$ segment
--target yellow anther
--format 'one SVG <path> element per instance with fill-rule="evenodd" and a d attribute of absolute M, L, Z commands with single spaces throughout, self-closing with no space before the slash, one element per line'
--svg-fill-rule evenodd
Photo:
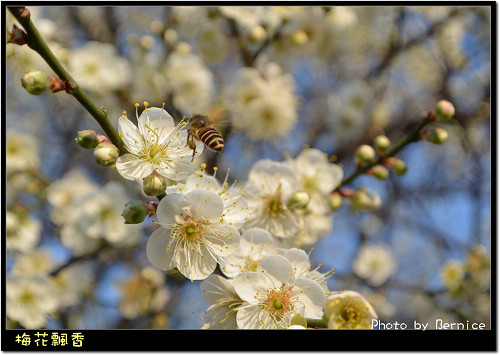
<path fill-rule="evenodd" d="M 139 107 L 140 106 L 139 103 L 135 103 L 135 107 Z"/>
<path fill-rule="evenodd" d="M 146 101 L 143 102 L 144 106 L 146 106 L 146 107 L 150 104 Z"/>

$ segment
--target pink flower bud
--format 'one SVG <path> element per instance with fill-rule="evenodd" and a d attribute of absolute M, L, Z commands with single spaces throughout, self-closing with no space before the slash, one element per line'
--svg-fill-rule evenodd
<path fill-rule="evenodd" d="M 449 120 L 453 117 L 455 113 L 455 109 L 452 103 L 446 100 L 441 100 L 436 104 L 435 109 L 435 115 L 437 120 L 441 121 L 445 121 Z"/>
<path fill-rule="evenodd" d="M 91 130 L 82 130 L 84 131 L 79 131 L 77 135 L 77 138 L 75 138 L 75 142 L 82 147 L 86 149 L 92 149 L 96 147 L 100 142 L 97 135 L 95 131 Z"/>

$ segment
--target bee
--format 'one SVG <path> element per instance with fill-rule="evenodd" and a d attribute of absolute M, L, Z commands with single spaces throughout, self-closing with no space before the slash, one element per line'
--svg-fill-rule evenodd
<path fill-rule="evenodd" d="M 187 144 L 193 151 L 192 162 L 196 153 L 196 145 L 194 139 L 201 141 L 206 146 L 210 149 L 219 153 L 221 153 L 224 147 L 224 141 L 221 135 L 213 126 L 213 125 L 207 116 L 197 114 L 192 116 L 191 116 L 187 122 L 188 128 Z"/>

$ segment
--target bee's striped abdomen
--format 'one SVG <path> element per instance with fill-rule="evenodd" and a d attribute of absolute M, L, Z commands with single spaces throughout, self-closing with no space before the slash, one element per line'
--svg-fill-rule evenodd
<path fill-rule="evenodd" d="M 223 150 L 224 146 L 224 141 L 222 137 L 219 132 L 215 129 L 211 127 L 205 127 L 198 131 L 198 136 L 201 141 L 207 146 L 211 149 L 215 151 L 220 152 Z"/>

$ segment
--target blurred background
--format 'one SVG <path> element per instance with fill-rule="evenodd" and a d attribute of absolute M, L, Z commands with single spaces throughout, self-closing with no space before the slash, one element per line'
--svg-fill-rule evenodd
<path fill-rule="evenodd" d="M 372 303 L 382 322 L 432 322 L 439 317 L 446 322 L 482 322 L 490 326 L 491 163 L 490 118 L 491 23 L 489 7 L 403 7 L 389 6 L 367 7 L 134 7 L 29 7 L 32 21 L 57 58 L 98 107 L 104 107 L 114 127 L 124 110 L 134 118 L 135 102 L 163 106 L 176 120 L 195 113 L 205 114 L 213 120 L 226 140 L 223 156 L 206 150 L 194 163 L 231 171 L 230 178 L 245 181 L 252 165 L 262 157 L 280 161 L 287 155 L 296 157 L 306 145 L 321 150 L 344 169 L 344 178 L 357 170 L 352 160 L 356 148 L 383 133 L 395 143 L 404 137 L 441 98 L 455 104 L 455 118 L 441 126 L 448 131 L 448 141 L 442 145 L 420 142 L 409 145 L 397 156 L 407 163 L 408 173 L 381 181 L 369 176 L 358 177 L 348 187 L 368 186 L 383 200 L 379 210 L 354 212 L 348 203 L 334 213 L 332 230 L 306 249 L 314 266 L 325 272 L 334 267 L 335 273 L 328 281 L 329 290 L 356 290 Z M 6 58 L 6 197 L 7 328 L 138 329 L 198 329 L 208 303 L 202 298 L 199 283 L 154 269 L 146 257 L 145 244 L 154 227 L 149 218 L 142 225 L 125 225 L 120 214 L 125 202 L 135 199 L 147 200 L 140 185 L 123 179 L 115 170 L 96 165 L 91 151 L 80 148 L 74 140 L 78 131 L 88 129 L 105 133 L 79 103 L 65 92 L 30 95 L 19 82 L 27 71 L 37 69 L 54 75 L 42 58 L 28 47 L 9 44 L 5 48 Z M 14 19 L 7 10 L 7 30 L 11 30 Z"/>

